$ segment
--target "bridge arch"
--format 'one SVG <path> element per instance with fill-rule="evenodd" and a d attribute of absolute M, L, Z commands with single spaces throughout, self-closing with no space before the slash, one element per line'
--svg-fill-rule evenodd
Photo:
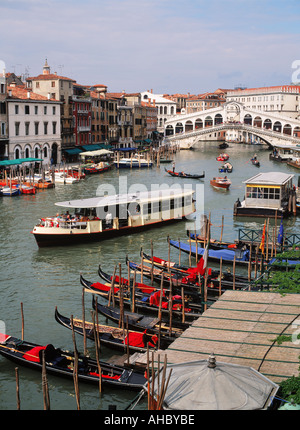
<path fill-rule="evenodd" d="M 267 118 L 267 119 L 264 120 L 263 127 L 266 129 L 272 129 L 272 122 L 271 120 Z"/>
<path fill-rule="evenodd" d="M 193 124 L 191 120 L 189 120 L 185 122 L 185 132 L 193 131 L 194 126 L 193 125 Z"/>
<path fill-rule="evenodd" d="M 222 124 L 223 122 L 223 116 L 220 114 L 216 114 L 214 118 L 214 125 Z"/>
<path fill-rule="evenodd" d="M 169 136 L 174 135 L 174 129 L 172 125 L 167 125 L 165 131 L 166 136 Z"/>
<path fill-rule="evenodd" d="M 292 135 L 292 126 L 289 124 L 285 124 L 283 127 L 283 131 L 282 129 L 283 134 Z"/>
<path fill-rule="evenodd" d="M 247 113 L 244 117 L 244 124 L 248 125 L 252 125 L 252 115 L 248 114 Z"/>
<path fill-rule="evenodd" d="M 295 127 L 293 131 L 293 135 L 294 137 L 298 137 L 299 139 L 300 135 L 300 127 Z"/>
<path fill-rule="evenodd" d="M 213 125 L 213 120 L 211 116 L 207 116 L 206 118 L 205 116 L 205 122 L 204 126 L 207 127 L 212 127 Z"/>
<path fill-rule="evenodd" d="M 175 126 L 175 134 L 182 133 L 184 129 L 183 124 L 181 122 L 177 122 Z"/>
<path fill-rule="evenodd" d="M 282 129 L 282 125 L 280 121 L 276 121 L 273 126 L 273 131 L 280 132 L 281 134 Z"/>
<path fill-rule="evenodd" d="M 261 129 L 262 125 L 262 118 L 260 116 L 256 116 L 254 119 L 253 125 L 257 127 L 260 127 Z"/>
<path fill-rule="evenodd" d="M 195 122 L 195 129 L 203 128 L 203 120 L 201 118 L 197 118 Z"/>

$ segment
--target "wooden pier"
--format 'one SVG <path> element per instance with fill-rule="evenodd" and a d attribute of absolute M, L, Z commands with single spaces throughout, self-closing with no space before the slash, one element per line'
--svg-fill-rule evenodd
<path fill-rule="evenodd" d="M 226 292 L 210 307 L 177 339 L 165 350 L 156 351 L 153 360 L 157 361 L 158 353 L 163 361 L 165 353 L 169 364 L 207 359 L 212 352 L 216 356 L 217 361 L 249 366 L 260 372 L 274 382 L 277 383 L 290 377 L 299 375 L 300 338 L 297 341 L 297 335 L 300 331 L 300 294 L 286 294 L 262 292 L 236 291 L 232 290 Z M 279 344 L 275 341 L 280 335 L 292 336 L 292 340 Z M 146 353 L 135 358 L 136 363 L 145 363 L 147 360 Z"/>

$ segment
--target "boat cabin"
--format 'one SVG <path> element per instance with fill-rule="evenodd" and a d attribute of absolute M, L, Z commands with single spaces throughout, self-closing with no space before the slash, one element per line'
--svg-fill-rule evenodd
<path fill-rule="evenodd" d="M 39 246 L 50 245 L 53 241 L 57 244 L 75 243 L 77 241 L 101 240 L 123 234 L 128 234 L 163 223 L 179 220 L 195 212 L 195 206 L 193 198 L 194 191 L 180 188 L 169 189 L 134 193 L 121 195 L 111 195 L 60 202 L 54 204 L 64 209 L 64 213 L 55 217 L 50 217 L 42 219 L 39 224 L 35 226 L 32 232 L 36 239 Z"/>
<path fill-rule="evenodd" d="M 265 173 L 260 173 L 243 182 L 245 185 L 245 194 L 244 201 L 240 202 L 239 199 L 234 206 L 234 215 L 239 216 L 260 216 L 264 217 L 268 216 L 273 217 L 277 214 L 278 216 L 285 215 L 290 211 L 289 206 L 290 199 L 295 193 L 293 185 L 293 174 L 289 174 L 278 172 L 269 172 Z"/>

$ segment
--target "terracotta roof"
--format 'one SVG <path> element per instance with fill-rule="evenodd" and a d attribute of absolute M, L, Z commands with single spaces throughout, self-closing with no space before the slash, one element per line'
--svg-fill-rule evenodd
<path fill-rule="evenodd" d="M 15 99 L 26 100 L 47 101 L 54 101 L 58 102 L 57 100 L 52 98 L 50 99 L 47 97 L 34 93 L 28 88 L 25 88 L 25 86 L 8 86 L 7 88 L 7 92 L 11 90 L 12 94 L 11 98 Z M 27 96 L 30 94 L 30 97 Z"/>
<path fill-rule="evenodd" d="M 65 80 L 69 81 L 76 82 L 75 80 L 67 77 L 56 75 L 58 74 L 40 74 L 40 75 L 33 77 L 29 77 L 26 79 L 27 81 L 46 80 Z"/>

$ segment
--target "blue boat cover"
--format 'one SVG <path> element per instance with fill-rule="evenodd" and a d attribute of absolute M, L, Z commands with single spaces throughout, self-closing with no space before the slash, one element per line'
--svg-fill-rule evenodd
<path fill-rule="evenodd" d="M 218 250 L 208 249 L 208 257 L 210 258 L 221 259 L 221 256 L 223 261 L 227 260 L 228 261 L 233 261 L 235 256 L 237 261 L 249 261 L 249 250 L 242 251 L 238 249 L 239 250 L 227 249 L 222 249 Z M 175 247 L 183 251 L 190 252 L 190 245 L 183 243 L 176 241 L 170 240 L 170 244 Z M 205 251 L 205 248 L 198 247 L 198 256 L 203 255 Z M 191 245 L 191 252 L 196 254 L 196 246 Z"/>

